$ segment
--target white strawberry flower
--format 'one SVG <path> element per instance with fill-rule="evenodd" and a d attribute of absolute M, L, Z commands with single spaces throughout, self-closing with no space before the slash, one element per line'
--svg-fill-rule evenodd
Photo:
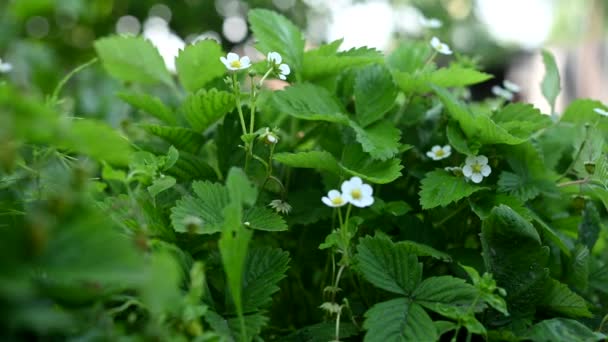
<path fill-rule="evenodd" d="M 516 93 L 520 92 L 521 89 L 519 85 L 515 83 L 508 80 L 504 80 L 503 83 L 504 88 L 512 93 Z"/>
<path fill-rule="evenodd" d="M 247 56 L 240 57 L 237 53 L 229 52 L 226 57 L 220 57 L 221 62 L 225 65 L 227 69 L 233 71 L 245 69 L 250 68 L 251 64 L 249 57 Z"/>
<path fill-rule="evenodd" d="M 608 117 L 608 111 L 604 110 L 600 108 L 595 108 L 594 110 L 597 114 Z"/>
<path fill-rule="evenodd" d="M 451 146 L 449 145 L 442 146 L 438 145 L 434 145 L 431 150 L 426 153 L 427 156 L 433 160 L 437 161 L 440 160 L 444 159 L 450 156 L 451 154 Z"/>
<path fill-rule="evenodd" d="M 12 68 L 12 64 L 5 62 L 2 61 L 2 59 L 0 59 L 0 73 L 7 73 L 11 71 L 13 67 Z"/>
<path fill-rule="evenodd" d="M 430 42 L 430 45 L 439 53 L 447 55 L 451 55 L 453 52 L 447 44 L 441 42 L 438 37 L 433 37 Z"/>
<path fill-rule="evenodd" d="M 493 94 L 506 100 L 509 101 L 513 100 L 514 94 L 510 91 L 506 89 L 496 85 L 494 86 L 493 86 L 491 90 Z"/>
<path fill-rule="evenodd" d="M 357 207 L 361 208 L 371 206 L 374 202 L 373 194 L 373 190 L 371 186 L 362 182 L 361 178 L 357 177 L 352 177 L 350 180 L 344 181 L 341 187 L 342 193 L 346 201 Z"/>
<path fill-rule="evenodd" d="M 327 196 L 322 197 L 322 202 L 328 206 L 331 207 L 339 207 L 343 206 L 348 203 L 340 191 L 336 190 L 330 190 Z"/>
<path fill-rule="evenodd" d="M 480 183 L 483 179 L 485 177 L 489 176 L 491 172 L 491 168 L 488 164 L 488 158 L 482 154 L 478 156 L 471 156 L 467 157 L 465 161 L 465 165 L 462 169 L 463 175 L 475 183 Z"/>
<path fill-rule="evenodd" d="M 443 24 L 440 19 L 434 18 L 427 18 L 424 16 L 420 16 L 419 19 L 419 23 L 422 27 L 427 28 L 434 29 L 441 28 Z"/>
<path fill-rule="evenodd" d="M 267 56 L 267 60 L 270 65 L 274 68 L 277 68 L 278 72 L 278 77 L 282 80 L 286 80 L 286 78 L 290 73 L 290 68 L 288 64 L 282 63 L 282 59 L 281 55 L 277 52 L 269 52 Z"/>

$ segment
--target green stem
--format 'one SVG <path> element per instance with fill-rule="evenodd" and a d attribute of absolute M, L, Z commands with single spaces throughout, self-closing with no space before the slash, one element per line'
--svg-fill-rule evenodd
<path fill-rule="evenodd" d="M 335 341 L 339 342 L 339 333 L 340 321 L 341 311 L 343 310 L 339 310 L 337 314 L 335 328 Z"/>
<path fill-rule="evenodd" d="M 61 80 L 55 88 L 53 93 L 51 97 L 51 101 L 53 105 L 57 103 L 59 95 L 61 91 L 67 82 L 76 74 L 86 68 L 94 64 L 99 60 L 96 57 L 77 67 L 70 72 L 62 79 Z"/>
<path fill-rule="evenodd" d="M 237 79 L 236 73 L 232 73 L 233 87 L 233 89 L 235 94 L 237 110 L 239 115 L 241 125 L 243 134 L 247 134 L 247 130 L 241 105 L 240 92 L 240 86 Z"/>

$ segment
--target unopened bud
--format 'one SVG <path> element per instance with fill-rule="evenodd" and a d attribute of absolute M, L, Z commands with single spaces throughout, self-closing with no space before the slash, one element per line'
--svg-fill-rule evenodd
<path fill-rule="evenodd" d="M 586 161 L 584 164 L 584 166 L 587 172 L 591 175 L 593 175 L 595 171 L 596 166 L 595 162 L 590 161 Z"/>

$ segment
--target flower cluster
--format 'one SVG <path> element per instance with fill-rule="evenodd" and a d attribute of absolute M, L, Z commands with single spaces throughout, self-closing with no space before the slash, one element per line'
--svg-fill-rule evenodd
<path fill-rule="evenodd" d="M 463 176 L 467 179 L 475 183 L 480 183 L 483 179 L 485 177 L 489 176 L 491 172 L 491 168 L 488 164 L 488 158 L 482 154 L 477 156 L 468 156 L 465 161 L 465 165 L 463 167 L 455 166 L 445 167 L 444 170 L 458 176 Z M 432 149 L 425 154 L 434 161 L 445 159 L 451 155 L 451 146 L 449 145 L 442 146 L 438 145 L 432 147 Z"/>
<path fill-rule="evenodd" d="M 357 207 L 362 208 L 370 206 L 374 203 L 373 192 L 372 187 L 368 184 L 363 183 L 362 179 L 358 177 L 352 177 L 351 179 L 343 182 L 341 186 L 341 192 L 337 190 L 330 190 L 327 196 L 322 197 L 322 202 L 330 207 L 340 207 L 347 204 L 351 204 Z"/>
<path fill-rule="evenodd" d="M 277 52 L 269 52 L 267 56 L 267 61 L 270 68 L 269 73 L 273 72 L 272 73 L 278 76 L 278 78 L 285 81 L 291 70 L 288 64 L 282 63 L 282 56 Z M 228 70 L 232 71 L 236 71 L 246 69 L 252 66 L 249 56 L 240 57 L 237 53 L 229 52 L 226 57 L 222 56 L 220 60 L 225 66 Z M 266 74 L 264 78 L 267 76 Z"/>
<path fill-rule="evenodd" d="M 497 85 L 492 87 L 492 93 L 497 96 L 501 97 L 508 101 L 510 101 L 514 98 L 514 94 L 519 92 L 520 91 L 520 87 L 516 84 L 508 80 L 504 80 L 503 83 L 503 87 Z"/>
<path fill-rule="evenodd" d="M 433 37 L 430 42 L 430 44 L 435 51 L 441 54 L 447 55 L 451 55 L 453 52 L 450 47 L 446 44 L 440 41 L 438 37 Z"/>

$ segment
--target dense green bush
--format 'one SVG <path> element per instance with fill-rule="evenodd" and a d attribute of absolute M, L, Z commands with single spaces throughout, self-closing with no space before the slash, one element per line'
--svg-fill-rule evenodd
<path fill-rule="evenodd" d="M 331 340 L 402 341 L 469 340 L 474 336 L 493 341 L 593 341 L 605 339 L 608 298 L 608 266 L 604 222 L 608 206 L 607 107 L 596 100 L 575 100 L 564 113 L 545 115 L 531 105 L 494 98 L 479 102 L 470 102 L 467 87 L 491 79 L 471 62 L 438 42 L 406 41 L 388 56 L 367 47 L 339 52 L 340 40 L 305 52 L 302 33 L 283 16 L 264 10 L 251 10 L 248 21 L 266 60 L 251 64 L 248 58 L 225 53 L 215 41 L 205 40 L 189 46 L 177 57 L 177 77 L 169 73 L 154 46 L 139 37 L 113 36 L 96 40 L 95 48 L 105 71 L 124 85 L 116 97 L 133 108 L 119 130 L 95 120 L 63 111 L 61 88 L 70 75 L 45 99 L 23 94 L 11 82 L 0 82 L 0 272 L 1 337 L 8 340 L 226 340 L 327 341 Z M 551 55 L 544 53 L 547 73 L 541 89 L 551 105 L 559 91 L 559 77 Z M 273 79 L 286 79 L 290 86 L 277 91 L 266 86 Z M 440 68 L 435 61 L 440 53 L 448 64 Z"/>

